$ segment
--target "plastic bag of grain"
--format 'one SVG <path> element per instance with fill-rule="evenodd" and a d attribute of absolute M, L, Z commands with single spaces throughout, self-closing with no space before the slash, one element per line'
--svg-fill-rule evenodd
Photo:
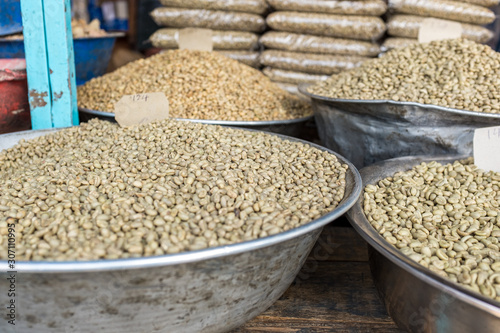
<path fill-rule="evenodd" d="M 282 89 L 290 93 L 301 97 L 306 97 L 300 93 L 296 84 L 286 83 L 287 82 L 272 81 L 275 82 L 277 86 L 278 86 Z"/>
<path fill-rule="evenodd" d="M 267 0 L 271 7 L 276 10 L 293 11 L 305 12 L 326 13 L 333 14 L 354 15 L 377 16 L 383 15 L 387 11 L 387 6 L 385 2 L 380 0 L 354 1 L 336 1 L 314 0 Z"/>
<path fill-rule="evenodd" d="M 376 56 L 381 52 L 380 47 L 377 43 L 356 40 L 308 35 L 274 31 L 269 31 L 260 37 L 259 42 L 265 47 L 269 49 L 273 49 L 311 53 L 333 54 L 346 55 L 371 56 Z"/>
<path fill-rule="evenodd" d="M 247 51 L 235 50 L 226 50 L 222 51 L 216 51 L 219 53 L 225 56 L 238 61 L 242 63 L 255 68 L 259 68 L 260 66 L 259 55 L 261 54 L 258 52 Z"/>
<path fill-rule="evenodd" d="M 254 50 L 258 49 L 258 35 L 250 32 L 234 31 L 212 30 L 212 36 L 213 48 L 216 50 Z M 179 29 L 173 28 L 164 28 L 156 31 L 150 38 L 152 45 L 159 48 L 172 49 L 178 48 L 178 43 Z"/>
<path fill-rule="evenodd" d="M 269 7 L 265 0 L 192 0 L 160 0 L 161 4 L 168 7 L 214 10 L 233 11 L 251 13 L 262 15 L 268 11 Z"/>
<path fill-rule="evenodd" d="M 385 31 L 385 23 L 381 18 L 369 16 L 352 16 L 295 12 L 282 11 L 272 13 L 266 17 L 266 23 L 274 30 L 316 35 L 325 36 L 366 40 L 375 40 L 381 37 Z"/>
<path fill-rule="evenodd" d="M 395 15 L 390 17 L 387 23 L 387 29 L 388 35 L 392 36 L 410 38 L 417 38 L 421 24 L 425 17 L 409 15 Z M 484 27 L 465 23 L 461 23 L 462 27 L 462 37 L 468 39 L 481 43 L 486 43 L 494 36 L 493 32 Z"/>
<path fill-rule="evenodd" d="M 303 83 L 313 83 L 327 79 L 330 76 L 326 75 L 310 74 L 301 72 L 285 70 L 268 67 L 266 67 L 261 71 L 273 81 L 295 84 Z"/>
<path fill-rule="evenodd" d="M 464 2 L 480 6 L 489 8 L 495 6 L 499 4 L 500 0 L 454 0 L 457 1 Z"/>
<path fill-rule="evenodd" d="M 400 13 L 428 17 L 440 18 L 455 21 L 480 25 L 488 24 L 494 21 L 495 17 L 494 12 L 489 9 L 475 5 L 456 1 L 440 0 L 389 0 L 389 8 L 396 13 Z"/>
<path fill-rule="evenodd" d="M 390 49 L 405 47 L 413 44 L 418 43 L 418 39 L 412 38 L 392 37 L 385 39 L 382 45 L 382 50 L 385 51 L 392 50 Z"/>
<path fill-rule="evenodd" d="M 296 96 L 305 101 L 311 102 L 311 99 L 300 92 L 298 88 L 298 85 L 284 82 L 274 81 L 273 81 L 277 86 L 286 91 Z"/>
<path fill-rule="evenodd" d="M 264 50 L 260 57 L 260 63 L 265 66 L 281 69 L 301 72 L 313 74 L 318 74 L 329 75 L 340 72 L 344 70 L 356 67 L 365 61 L 371 58 L 356 56 L 330 55 L 293 52 L 274 50 Z"/>
<path fill-rule="evenodd" d="M 153 10 L 150 14 L 157 25 L 163 26 L 179 28 L 191 27 L 212 29 L 217 30 L 234 30 L 239 31 L 262 32 L 266 26 L 264 18 L 255 14 L 236 12 L 195 9 L 159 7 Z"/>

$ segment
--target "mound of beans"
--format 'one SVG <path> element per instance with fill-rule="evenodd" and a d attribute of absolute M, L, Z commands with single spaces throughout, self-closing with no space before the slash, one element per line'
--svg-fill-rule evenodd
<path fill-rule="evenodd" d="M 387 100 L 415 102 L 471 111 L 495 113 L 500 113 L 500 55 L 489 47 L 469 40 L 460 39 L 436 41 L 430 43 L 414 44 L 388 52 L 382 57 L 366 61 L 359 67 L 333 75 L 328 79 L 318 83 L 307 90 L 311 93 L 332 98 L 363 100 Z"/>
<path fill-rule="evenodd" d="M 169 113 L 171 117 L 195 119 L 237 121 L 269 121 L 301 118 L 312 114 L 311 106 L 306 102 L 278 87 L 259 71 L 216 52 L 181 50 L 169 50 L 148 58 L 138 60 L 121 67 L 115 71 L 93 79 L 78 88 L 78 106 L 93 110 L 114 112 L 114 105 L 124 95 L 152 92 L 163 92 L 169 101 Z M 252 61 L 254 54 L 237 54 L 233 52 L 229 55 Z"/>
<path fill-rule="evenodd" d="M 236 243 L 273 235 L 303 225 L 333 210 L 344 196 L 347 165 L 340 163 L 335 155 L 300 142 L 285 140 L 275 135 L 183 121 L 167 120 L 134 127 L 120 127 L 116 124 L 95 119 L 89 122 L 29 141 L 21 141 L 14 147 L 0 152 L 0 258 L 5 260 L 7 255 L 9 226 L 14 225 L 16 236 L 16 256 L 18 260 L 49 261 L 109 259 L 162 255 Z"/>
<path fill-rule="evenodd" d="M 364 194 L 364 212 L 371 225 L 391 244 L 400 250 L 405 255 L 440 275 L 484 295 L 500 302 L 500 173 L 486 172 L 477 168 L 470 159 L 465 161 L 457 161 L 451 164 L 442 165 L 436 162 L 424 163 L 404 172 L 399 172 L 392 176 L 380 181 L 375 185 L 367 185 Z"/>

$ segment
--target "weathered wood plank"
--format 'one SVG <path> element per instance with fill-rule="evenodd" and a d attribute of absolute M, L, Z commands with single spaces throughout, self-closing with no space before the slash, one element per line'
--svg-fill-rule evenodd
<path fill-rule="evenodd" d="M 308 272 L 306 277 L 298 277 L 284 295 L 272 306 L 265 312 L 234 332 L 293 332 L 300 331 L 323 332 L 400 332 L 386 312 L 379 298 L 373 283 L 367 262 L 318 262 L 317 269 L 313 272 Z"/>
<path fill-rule="evenodd" d="M 43 4 L 42 0 L 22 0 L 21 5 L 25 52 L 27 71 L 27 75 L 29 90 L 29 98 L 31 113 L 31 121 L 33 130 L 51 128 L 53 124 L 52 125 L 51 105 L 52 107 L 48 68 L 46 63 L 48 63 L 45 36 L 43 10 Z"/>
<path fill-rule="evenodd" d="M 387 332 L 392 333 L 401 332 L 387 314 L 374 286 L 369 267 L 366 243 L 351 227 L 338 227 L 332 225 L 325 227 L 318 242 L 292 285 L 280 299 L 266 311 L 232 333 L 255 332 Z"/>
<path fill-rule="evenodd" d="M 368 263 L 364 262 L 355 263 L 349 262 L 324 262 L 319 264 L 317 270 L 306 278 L 297 278 L 289 289 L 279 301 L 274 309 L 269 312 L 275 314 L 285 307 L 293 310 L 286 312 L 296 317 L 350 320 L 355 321 L 369 319 L 370 322 L 390 322 L 391 320 L 381 303 L 373 283 Z"/>
<path fill-rule="evenodd" d="M 337 323 L 335 322 L 321 323 L 314 321 L 310 323 L 305 322 L 302 320 L 296 323 L 284 323 L 282 327 L 279 324 L 271 325 L 266 321 L 262 325 L 257 324 L 250 326 L 245 326 L 233 332 L 234 333 L 253 332 L 261 332 L 263 333 L 267 332 L 290 333 L 288 332 L 305 333 L 311 332 L 318 333 L 330 332 L 341 333 L 387 333 L 401 333 L 405 332 L 396 327 L 389 326 L 385 324 L 375 323 Z"/>

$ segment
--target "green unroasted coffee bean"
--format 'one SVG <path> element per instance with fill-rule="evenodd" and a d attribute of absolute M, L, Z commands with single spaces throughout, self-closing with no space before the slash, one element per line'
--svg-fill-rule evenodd
<path fill-rule="evenodd" d="M 85 123 L 28 141 L 21 140 L 15 147 L 0 152 L 0 259 L 7 259 L 9 225 L 13 224 L 16 231 L 16 256 L 18 260 L 51 261 L 110 259 L 169 254 L 246 241 L 286 231 L 309 222 L 333 210 L 344 197 L 347 166 L 340 163 L 336 156 L 303 143 L 284 140 L 276 135 L 184 121 L 168 120 L 137 126 L 123 128 L 113 123 L 95 119 Z"/>
<path fill-rule="evenodd" d="M 436 105 L 463 110 L 492 113 L 500 113 L 500 92 L 497 88 L 500 84 L 500 55 L 489 47 L 469 40 L 461 39 L 457 40 L 444 40 L 421 44 L 415 44 L 385 53 L 382 57 L 365 61 L 359 67 L 333 75 L 328 79 L 308 88 L 309 92 L 322 96 L 334 98 L 369 100 L 391 100 Z"/>
<path fill-rule="evenodd" d="M 93 79 L 78 88 L 78 103 L 80 107 L 101 111 L 114 112 L 114 104 L 124 95 L 151 92 L 164 92 L 169 102 L 169 113 L 171 117 L 197 119 L 255 121 L 292 119 L 304 117 L 312 113 L 310 105 L 280 89 L 259 71 L 228 58 L 216 52 L 209 52 L 182 50 L 169 50 L 149 58 L 136 61 L 121 67 L 115 71 Z M 256 55 L 252 52 L 251 57 L 256 61 Z"/>
<path fill-rule="evenodd" d="M 396 245 L 404 254 L 440 275 L 448 278 L 496 300 L 500 300 L 500 278 L 500 252 L 497 245 L 500 241 L 500 224 L 497 220 L 500 210 L 500 173 L 486 172 L 477 168 L 470 159 L 445 165 L 434 162 L 420 164 L 407 171 L 397 173 L 390 178 L 380 181 L 384 186 L 370 184 L 366 186 L 363 203 L 365 215 L 375 229 L 391 244 Z M 391 199 L 395 202 L 401 202 L 398 208 L 405 214 L 388 217 L 392 209 Z M 408 217 L 417 214 L 430 221 L 423 224 L 419 221 L 413 222 Z M 403 236 L 406 242 L 399 247 L 394 241 Z M 444 216 L 445 208 L 452 202 L 450 213 Z M 415 200 L 410 200 L 416 193 L 408 188 L 415 189 L 420 193 Z M 400 225 L 406 225 L 410 232 L 404 232 Z M 425 176 L 431 180 L 427 182 L 419 181 Z M 431 201 L 429 193 L 437 195 Z M 399 193 L 400 197 L 395 201 L 395 193 Z M 469 208 L 475 211 L 471 214 Z"/>

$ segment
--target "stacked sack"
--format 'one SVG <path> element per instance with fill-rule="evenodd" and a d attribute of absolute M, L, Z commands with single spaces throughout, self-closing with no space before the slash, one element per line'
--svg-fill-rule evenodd
<path fill-rule="evenodd" d="M 426 18 L 435 18 L 458 22 L 462 25 L 462 37 L 480 43 L 487 43 L 493 36 L 493 32 L 482 26 L 495 21 L 495 13 L 487 8 L 497 5 L 500 0 L 393 0 L 389 0 L 389 11 L 393 14 L 388 18 L 387 27 L 387 33 L 389 37 L 383 42 L 383 49 L 387 50 L 392 48 L 403 47 L 418 42 L 417 38 L 422 21 Z"/>
<path fill-rule="evenodd" d="M 326 79 L 331 75 L 340 71 L 358 66 L 364 61 L 380 54 L 380 46 L 375 41 L 383 35 L 386 29 L 384 21 L 379 17 L 386 12 L 387 7 L 384 1 L 380 0 L 335 1 L 317 0 L 267 0 L 271 7 L 276 11 L 267 16 L 266 23 L 272 30 L 260 37 L 260 42 L 266 49 L 260 56 L 261 65 L 265 66 L 263 72 L 285 89 L 293 93 L 297 93 L 297 84 L 303 82 L 310 83 Z"/>
<path fill-rule="evenodd" d="M 166 27 L 158 30 L 149 38 L 154 47 L 166 49 L 175 49 L 179 48 L 178 41 L 179 29 L 188 28 L 203 28 L 212 30 L 212 37 L 213 49 L 224 55 L 256 68 L 260 66 L 258 58 L 259 56 L 258 33 L 262 33 L 266 27 L 264 15 L 268 12 L 269 7 L 265 0 L 160 0 L 163 7 L 156 8 L 151 14 L 152 18 L 158 25 Z"/>

